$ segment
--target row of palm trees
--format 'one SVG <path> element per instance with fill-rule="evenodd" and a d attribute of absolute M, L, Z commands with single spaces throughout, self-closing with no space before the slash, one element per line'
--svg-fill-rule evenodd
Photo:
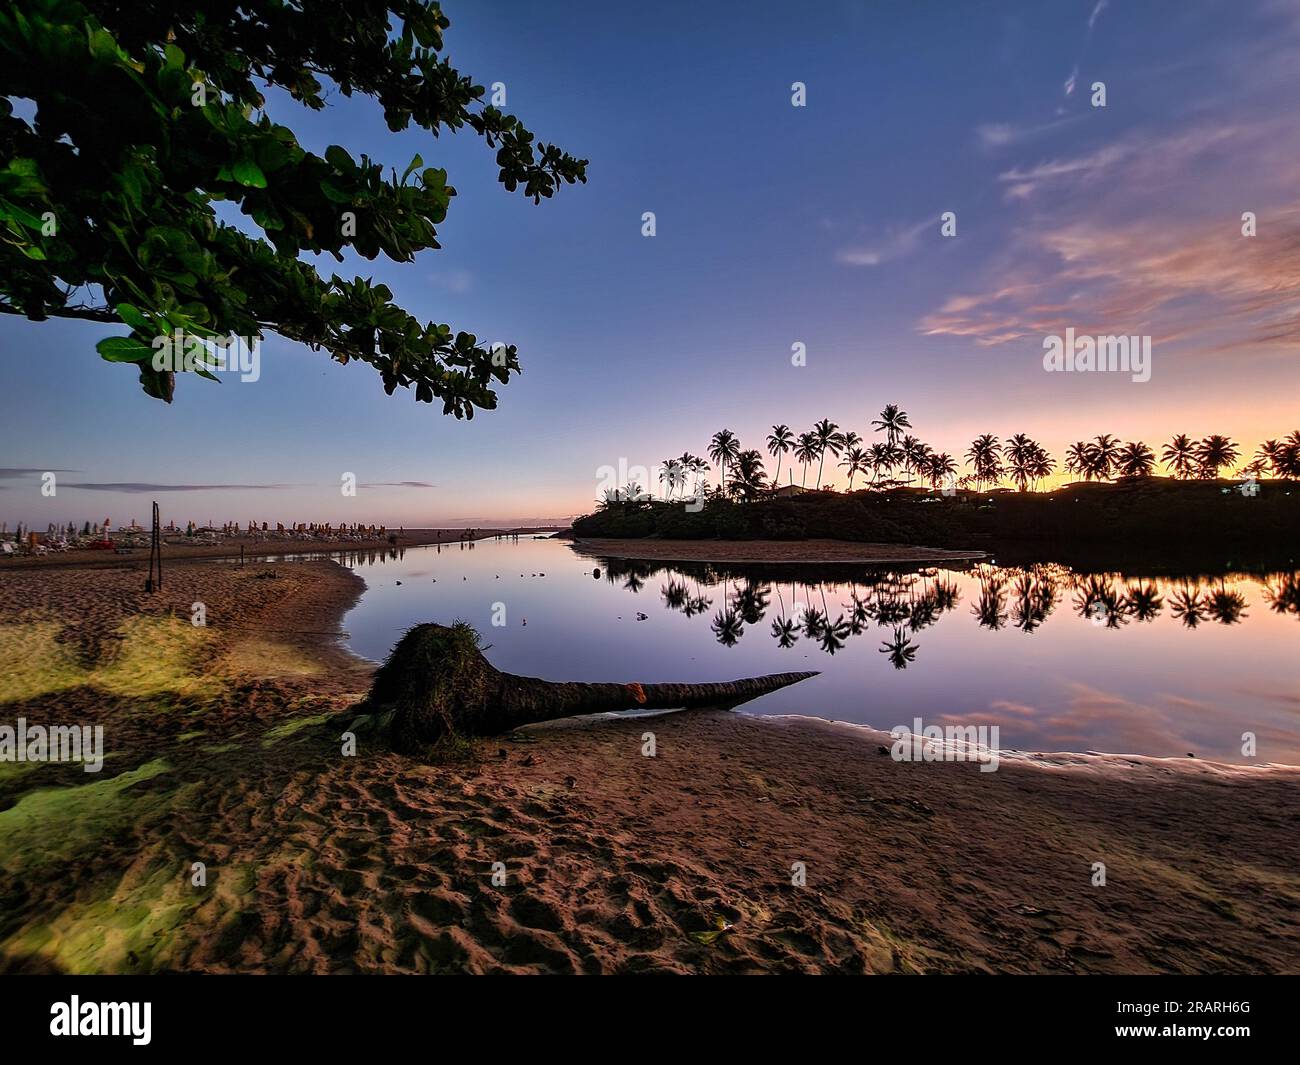
<path fill-rule="evenodd" d="M 1057 463 L 1039 443 L 1021 432 L 1002 441 L 992 433 L 978 436 L 964 454 L 971 472 L 959 477 L 960 461 L 947 452 L 937 451 L 912 434 L 908 414 L 895 404 L 888 404 L 870 426 L 884 438 L 871 443 L 825 418 L 798 435 L 786 424 L 773 425 L 766 439 L 766 450 L 777 462 L 769 483 L 761 452 L 744 448 L 736 434 L 724 428 L 713 435 L 706 454 L 720 468 L 720 493 L 745 502 L 779 486 L 784 457 L 801 466 L 800 487 L 807 488 L 808 471 L 816 464 L 815 488 L 822 485 L 827 456 L 848 474 L 848 490 L 853 491 L 855 478 L 870 476 L 872 487 L 912 484 L 915 477 L 933 487 L 988 489 L 1009 482 L 1020 491 L 1034 490 L 1057 469 Z M 1063 470 L 1087 481 L 1148 477 L 1156 473 L 1158 459 L 1145 441 L 1124 442 L 1108 433 L 1087 441 L 1079 440 L 1067 448 Z M 1230 438 L 1215 433 L 1197 441 L 1180 433 L 1164 445 L 1159 460 L 1176 479 L 1214 479 L 1240 465 L 1241 450 Z M 1266 440 L 1238 473 L 1254 477 L 1300 478 L 1300 429 L 1282 440 Z M 660 478 L 667 485 L 665 499 L 685 488 L 688 474 L 694 474 L 697 494 L 708 487 L 699 477 L 709 468 L 705 459 L 687 453 L 664 462 Z"/>

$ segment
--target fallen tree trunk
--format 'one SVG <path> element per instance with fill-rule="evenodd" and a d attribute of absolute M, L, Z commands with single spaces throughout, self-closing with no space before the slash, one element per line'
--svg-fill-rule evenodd
<path fill-rule="evenodd" d="M 421 624 L 406 632 L 375 676 L 367 701 L 369 712 L 383 716 L 397 749 L 411 751 L 453 735 L 480 736 L 504 733 L 522 725 L 577 715 L 633 709 L 671 709 L 681 707 L 732 706 L 815 675 L 811 672 L 792 672 L 720 683 L 672 684 L 562 683 L 504 673 L 494 668 L 480 652 L 478 634 L 468 625 Z"/>

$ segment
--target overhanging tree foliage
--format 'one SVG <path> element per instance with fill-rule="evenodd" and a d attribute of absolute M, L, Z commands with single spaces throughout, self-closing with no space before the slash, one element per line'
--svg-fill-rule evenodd
<path fill-rule="evenodd" d="M 492 385 L 520 370 L 514 345 L 493 351 L 445 324 L 422 323 L 391 300 L 390 289 L 362 278 L 323 277 L 299 253 L 356 253 L 409 263 L 420 250 L 439 247 L 436 232 L 455 193 L 442 169 L 425 166 L 418 155 L 400 176 L 335 144 L 321 157 L 302 149 L 291 129 L 273 122 L 264 110 L 266 88 L 276 85 L 305 107 L 322 109 L 327 91 L 372 97 L 395 133 L 413 124 L 434 134 L 468 127 L 495 150 L 501 184 L 539 201 L 564 184 L 585 181 L 586 162 L 540 142 L 515 118 L 483 102 L 485 91 L 439 56 L 448 22 L 438 4 L 420 0 L 207 0 L 198 6 L 176 0 L 12 0 L 0 10 L 0 310 L 38 320 L 59 317 L 125 324 L 132 331 L 96 345 L 104 360 L 135 364 L 146 393 L 171 402 L 174 374 L 151 365 L 156 336 L 261 336 L 266 330 L 325 351 L 340 363 L 362 359 L 379 371 L 386 392 L 413 386 L 418 401 L 442 400 L 445 413 L 462 417 L 497 406 Z M 265 236 L 255 239 L 218 219 L 213 205 L 232 202 Z"/>

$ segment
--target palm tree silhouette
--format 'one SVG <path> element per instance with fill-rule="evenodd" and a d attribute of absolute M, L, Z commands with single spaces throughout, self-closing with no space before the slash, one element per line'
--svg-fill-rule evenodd
<path fill-rule="evenodd" d="M 1148 582 L 1127 587 L 1122 602 L 1122 608 L 1140 622 L 1150 622 L 1162 611 L 1164 599 L 1159 594 L 1156 586 Z"/>
<path fill-rule="evenodd" d="M 877 483 L 882 471 L 891 469 L 894 461 L 894 449 L 887 444 L 881 443 L 873 443 L 870 448 L 870 462 L 873 473 L 873 485 Z"/>
<path fill-rule="evenodd" d="M 779 486 L 779 476 L 782 456 L 790 451 L 794 443 L 794 436 L 789 427 L 783 424 L 772 426 L 772 431 L 767 438 L 766 443 L 769 454 L 777 458 L 777 469 L 772 483 L 774 488 Z"/>
<path fill-rule="evenodd" d="M 794 457 L 803 467 L 803 475 L 801 479 L 801 486 L 806 488 L 806 478 L 807 468 L 810 463 L 818 458 L 819 453 L 817 440 L 813 434 L 806 432 L 799 434 L 794 450 Z"/>
<path fill-rule="evenodd" d="M 838 457 L 844 445 L 844 435 L 838 431 L 838 426 L 826 419 L 814 424 L 812 434 L 816 441 L 819 461 L 819 471 L 815 488 L 821 488 L 825 454 L 829 451 L 833 456 Z"/>
<path fill-rule="evenodd" d="M 997 572 L 986 572 L 979 575 L 980 591 L 979 597 L 972 607 L 972 614 L 981 626 L 992 631 L 999 631 L 1007 621 L 1006 606 L 1006 596 L 1003 579 Z"/>
<path fill-rule="evenodd" d="M 1210 594 L 1207 611 L 1213 619 L 1226 626 L 1239 623 L 1246 615 L 1246 600 L 1243 594 L 1237 591 L 1228 591 L 1220 578 L 1220 587 Z"/>
<path fill-rule="evenodd" d="M 825 625 L 825 618 L 814 606 L 806 605 L 802 613 L 801 625 L 804 636 L 810 639 L 819 640 Z"/>
<path fill-rule="evenodd" d="M 902 411 L 897 405 L 890 403 L 882 410 L 879 419 L 872 421 L 873 428 L 886 433 L 888 445 L 895 445 L 905 429 L 910 429 L 911 425 L 906 412 Z"/>
<path fill-rule="evenodd" d="M 765 489 L 765 474 L 761 456 L 757 450 L 750 449 L 739 452 L 733 460 L 733 470 L 732 481 L 727 490 L 732 497 L 744 502 L 751 502 L 759 497 Z"/>
<path fill-rule="evenodd" d="M 1081 585 L 1076 596 L 1075 605 L 1079 616 L 1097 622 L 1103 622 L 1107 628 L 1116 629 L 1127 623 L 1127 619 L 1122 599 L 1107 576 L 1092 575 Z"/>
<path fill-rule="evenodd" d="M 689 591 L 686 584 L 674 581 L 670 576 L 667 584 L 661 587 L 661 597 L 666 607 L 671 610 L 680 611 L 684 609 L 689 601 Z"/>
<path fill-rule="evenodd" d="M 1089 466 L 1093 475 L 1100 480 L 1106 480 L 1110 478 L 1116 466 L 1119 453 L 1119 440 L 1109 434 L 1103 434 L 1096 437 L 1088 452 Z"/>
<path fill-rule="evenodd" d="M 784 617 L 780 617 L 771 621 L 771 629 L 773 637 L 783 649 L 790 649 L 798 640 L 798 628 L 795 622 Z"/>
<path fill-rule="evenodd" d="M 1271 581 L 1265 584 L 1265 595 L 1272 610 L 1278 613 L 1288 613 L 1300 615 L 1300 571 L 1279 575 L 1276 588 Z"/>
<path fill-rule="evenodd" d="M 1198 476 L 1204 479 L 1216 479 L 1221 468 L 1225 466 L 1231 467 L 1238 461 L 1239 450 L 1236 444 L 1225 436 L 1214 434 L 1203 439 L 1195 446 L 1195 456 L 1198 467 Z"/>
<path fill-rule="evenodd" d="M 946 452 L 940 452 L 930 456 L 926 468 L 932 488 L 937 489 L 943 484 L 954 478 L 958 467 L 954 458 Z"/>
<path fill-rule="evenodd" d="M 1087 480 L 1091 480 L 1093 463 L 1089 456 L 1091 445 L 1083 441 L 1077 441 L 1066 449 L 1065 471 L 1083 477 Z"/>
<path fill-rule="evenodd" d="M 739 611 L 742 621 L 747 624 L 756 625 L 761 622 L 770 604 L 770 593 L 766 585 L 760 584 L 748 578 L 745 583 L 737 592 L 734 599 L 734 606 Z"/>
<path fill-rule="evenodd" d="M 1118 471 L 1123 477 L 1138 478 L 1151 476 L 1155 465 L 1155 457 L 1150 448 L 1142 441 L 1126 443 L 1119 451 L 1116 460 Z"/>
<path fill-rule="evenodd" d="M 726 429 L 716 432 L 712 438 L 708 452 L 710 458 L 720 466 L 720 486 L 725 492 L 726 480 L 726 467 L 739 454 L 740 448 L 739 439 L 730 431 Z"/>
<path fill-rule="evenodd" d="M 1182 621 L 1185 627 L 1195 629 L 1204 618 L 1206 607 L 1200 588 L 1185 586 L 1172 594 L 1171 614 Z"/>
<path fill-rule="evenodd" d="M 732 607 L 727 607 L 716 614 L 712 622 L 711 628 L 718 642 L 724 646 L 730 647 L 735 646 L 743 635 L 744 629 L 738 613 Z"/>
<path fill-rule="evenodd" d="M 1009 438 L 1005 450 L 1011 479 L 1021 493 L 1027 491 L 1030 480 L 1034 478 L 1036 470 L 1041 469 L 1045 454 L 1039 445 L 1025 434 L 1019 433 Z"/>
<path fill-rule="evenodd" d="M 1194 468 L 1196 444 L 1186 434 L 1177 434 L 1163 448 L 1161 458 L 1176 479 L 1186 479 L 1191 477 Z"/>
<path fill-rule="evenodd" d="M 904 457 L 905 471 L 909 473 L 908 482 L 910 486 L 912 472 L 920 473 L 924 470 L 931 452 L 930 446 L 909 435 L 904 437 L 900 445 Z"/>
<path fill-rule="evenodd" d="M 971 462 L 977 486 L 995 485 L 1000 481 L 1004 473 L 1002 462 L 1002 451 L 998 438 L 991 434 L 983 434 L 975 439 L 966 453 Z"/>
<path fill-rule="evenodd" d="M 858 446 L 847 448 L 844 460 L 839 464 L 842 468 L 846 468 L 848 472 L 848 491 L 852 492 L 854 475 L 859 472 L 864 473 L 870 468 L 870 457 L 864 449 Z"/>
<path fill-rule="evenodd" d="M 915 658 L 918 649 L 902 628 L 895 628 L 892 641 L 883 642 L 879 651 L 889 656 L 889 660 L 895 669 L 905 669 Z"/>

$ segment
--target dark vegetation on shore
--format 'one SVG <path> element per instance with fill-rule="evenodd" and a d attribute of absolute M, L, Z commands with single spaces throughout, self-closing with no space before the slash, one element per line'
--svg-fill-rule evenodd
<path fill-rule="evenodd" d="M 693 514 L 683 503 L 636 498 L 605 503 L 599 511 L 574 520 L 575 537 L 616 538 L 803 540 L 817 538 L 920 545 L 953 550 L 981 550 L 1004 562 L 1051 560 L 1078 566 L 1144 565 L 1154 571 L 1193 568 L 1212 571 L 1227 566 L 1284 566 L 1293 563 L 1300 540 L 1300 489 L 1287 481 L 1259 481 L 1257 495 L 1243 495 L 1237 482 L 1218 480 L 1181 481 L 1146 477 L 1111 483 L 1078 483 L 1050 493 L 957 490 L 952 496 L 905 488 L 847 493 L 817 492 L 738 503 L 714 498 Z"/>

